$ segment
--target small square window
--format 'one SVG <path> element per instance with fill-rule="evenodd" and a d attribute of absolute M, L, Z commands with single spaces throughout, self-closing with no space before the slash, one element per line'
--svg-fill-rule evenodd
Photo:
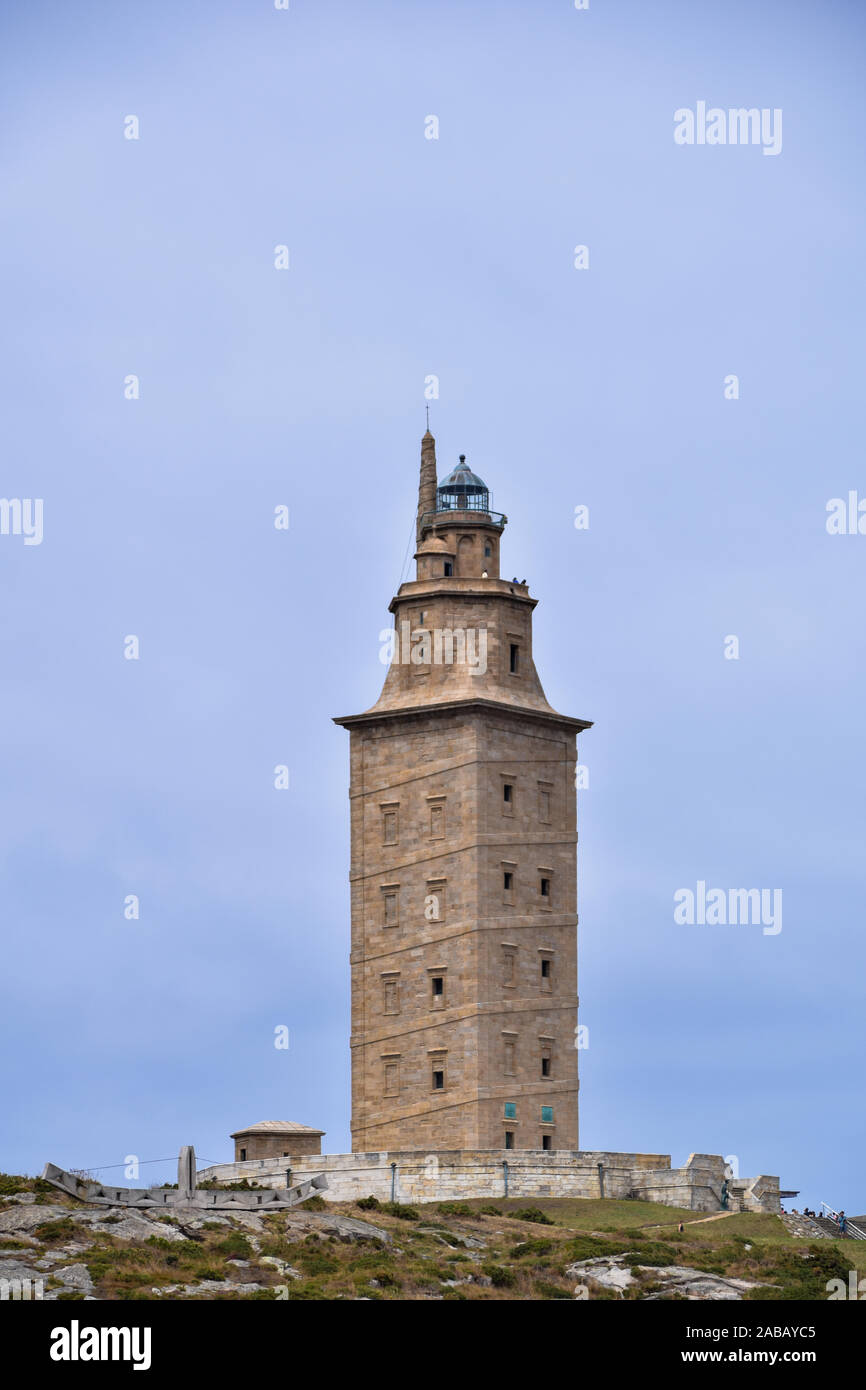
<path fill-rule="evenodd" d="M 432 976 L 431 981 L 432 995 L 434 999 L 441 999 L 444 995 L 444 977 L 440 976 Z"/>
<path fill-rule="evenodd" d="M 509 667 L 510 673 L 514 674 L 518 673 L 519 657 L 519 648 L 517 644 L 511 643 L 509 650 Z"/>
<path fill-rule="evenodd" d="M 543 1078 L 547 1078 L 551 1076 L 551 1059 L 549 1055 L 544 1055 L 541 1059 L 541 1075 Z"/>
<path fill-rule="evenodd" d="M 552 1148 L 552 1137 L 548 1134 L 542 1134 L 542 1149 L 549 1152 Z"/>
<path fill-rule="evenodd" d="M 433 1090 L 444 1090 L 444 1070 L 438 1068 L 434 1068 L 433 1073 Z"/>
<path fill-rule="evenodd" d="M 554 1121 L 554 1114 L 553 1107 L 549 1106 L 541 1106 L 541 1122 L 544 1124 L 552 1124 Z"/>
<path fill-rule="evenodd" d="M 516 1119 L 516 1102 L 505 1102 L 504 1111 L 505 1118 Z"/>
<path fill-rule="evenodd" d="M 247 1156 L 247 1152 L 246 1148 L 240 1148 L 240 1161 L 245 1161 Z"/>

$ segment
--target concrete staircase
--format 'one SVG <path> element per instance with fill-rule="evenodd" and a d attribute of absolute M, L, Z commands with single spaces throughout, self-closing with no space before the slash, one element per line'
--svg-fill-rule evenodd
<path fill-rule="evenodd" d="M 866 1239 L 862 1233 L 866 1226 L 863 1217 L 850 1221 L 845 1237 L 841 1236 L 837 1222 L 827 1216 L 808 1217 L 802 1213 L 789 1213 L 781 1212 L 780 1218 L 788 1231 L 797 1238 L 818 1239 L 822 1238 L 839 1239 Z"/>
<path fill-rule="evenodd" d="M 832 1238 L 840 1236 L 839 1228 L 836 1222 L 827 1217 L 823 1216 L 816 1218 L 816 1222 L 820 1227 L 823 1233 L 827 1236 Z"/>
<path fill-rule="evenodd" d="M 789 1233 L 799 1239 L 805 1238 L 810 1240 L 828 1238 L 838 1235 L 838 1228 L 829 1220 L 811 1218 L 799 1213 L 790 1213 L 782 1212 L 779 1217 Z M 824 1229 L 825 1224 L 829 1229 Z"/>

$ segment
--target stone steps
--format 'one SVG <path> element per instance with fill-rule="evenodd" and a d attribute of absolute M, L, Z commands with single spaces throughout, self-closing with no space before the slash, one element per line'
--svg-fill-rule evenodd
<path fill-rule="evenodd" d="M 838 1236 L 838 1230 L 831 1221 L 827 1223 L 831 1230 L 824 1230 L 818 1219 L 805 1216 L 801 1213 L 790 1213 L 782 1212 L 779 1217 L 789 1233 L 798 1238 L 817 1239 L 832 1238 L 834 1234 Z"/>

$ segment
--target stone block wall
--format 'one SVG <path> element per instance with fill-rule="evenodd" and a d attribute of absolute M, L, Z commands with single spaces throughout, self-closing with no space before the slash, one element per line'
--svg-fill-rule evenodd
<path fill-rule="evenodd" d="M 267 1186 L 284 1187 L 288 1165 L 293 1183 L 324 1172 L 329 1188 L 321 1194 L 327 1200 L 347 1203 L 372 1194 L 381 1200 L 415 1204 L 474 1198 L 500 1199 L 507 1196 L 528 1199 L 547 1197 L 640 1199 L 690 1210 L 719 1212 L 726 1164 L 721 1156 L 693 1154 L 682 1168 L 671 1168 L 669 1155 L 565 1150 L 548 1152 L 517 1150 L 445 1150 L 436 1152 L 398 1151 L 332 1155 L 217 1165 L 199 1173 L 199 1178 L 227 1182 L 244 1178 Z M 780 1211 L 778 1177 L 744 1180 L 740 1209 L 774 1212 Z"/>
<path fill-rule="evenodd" d="M 240 1134 L 234 1136 L 235 1154 L 235 1161 L 241 1161 L 241 1150 L 245 1151 L 247 1160 L 279 1158 L 288 1153 L 300 1156 L 321 1154 L 321 1136 L 316 1134 L 300 1135 L 289 1133 L 253 1133 L 244 1135 Z"/>

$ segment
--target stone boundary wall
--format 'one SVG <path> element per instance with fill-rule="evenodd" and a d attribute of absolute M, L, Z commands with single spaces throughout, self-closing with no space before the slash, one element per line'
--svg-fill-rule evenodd
<path fill-rule="evenodd" d="M 476 1198 L 500 1199 L 506 1195 L 506 1170 L 508 1197 L 637 1198 L 692 1210 L 719 1212 L 726 1169 L 722 1156 L 692 1154 L 683 1168 L 671 1168 L 668 1155 L 593 1151 L 455 1150 L 433 1152 L 399 1151 L 330 1155 L 305 1155 L 215 1165 L 198 1172 L 198 1180 L 237 1181 L 242 1179 L 281 1188 L 324 1172 L 329 1188 L 321 1194 L 328 1201 L 345 1202 L 372 1195 L 383 1201 L 419 1203 Z M 765 1176 L 729 1182 L 731 1210 L 779 1211 L 779 1178 Z"/>

